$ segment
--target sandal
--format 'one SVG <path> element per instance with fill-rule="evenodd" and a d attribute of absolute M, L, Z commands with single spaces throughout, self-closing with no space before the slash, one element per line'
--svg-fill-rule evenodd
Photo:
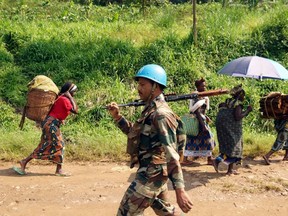
<path fill-rule="evenodd" d="M 270 161 L 264 154 L 263 158 L 265 162 L 266 165 L 270 165 Z"/>
<path fill-rule="evenodd" d="M 20 168 L 19 167 L 15 167 L 13 166 L 12 168 L 17 174 L 22 175 L 26 175 L 27 173 Z"/>

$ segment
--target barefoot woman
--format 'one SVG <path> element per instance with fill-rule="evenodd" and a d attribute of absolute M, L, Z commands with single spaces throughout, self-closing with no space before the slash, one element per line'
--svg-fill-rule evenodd
<path fill-rule="evenodd" d="M 245 98 L 245 91 L 243 90 L 241 85 L 240 85 L 233 88 L 230 93 L 232 97 L 226 100 L 225 103 L 221 103 L 219 107 L 219 111 L 216 118 L 216 127 L 219 146 L 220 155 L 213 162 L 216 171 L 218 172 L 218 164 L 223 160 L 228 166 L 227 175 L 235 174 L 239 174 L 233 168 L 233 164 L 241 162 L 243 149 L 242 124 L 242 119 L 248 115 L 252 111 L 252 107 L 249 105 L 245 111 L 242 104 Z"/>

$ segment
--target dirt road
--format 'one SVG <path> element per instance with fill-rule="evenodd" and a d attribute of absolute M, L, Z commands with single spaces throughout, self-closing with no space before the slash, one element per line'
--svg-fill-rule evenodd
<path fill-rule="evenodd" d="M 0 216 L 25 216 L 29 215 L 46 216 L 83 216 L 112 216 L 116 214 L 119 203 L 128 185 L 134 177 L 135 168 L 131 170 L 124 164 L 120 164 L 104 162 L 100 163 L 85 163 L 67 162 L 64 167 L 68 171 L 73 175 L 69 177 L 59 177 L 53 175 L 55 167 L 39 161 L 35 161 L 28 165 L 28 175 L 22 176 L 17 175 L 11 168 L 14 164 L 1 162 L 0 167 Z M 200 160 L 191 166 L 187 166 L 183 167 L 186 184 L 186 189 L 193 200 L 194 206 L 193 210 L 187 215 L 200 216 L 226 216 L 230 215 L 261 216 L 288 216 L 288 163 L 280 160 L 282 158 L 275 158 L 270 166 L 264 165 L 261 159 L 245 160 L 242 166 L 237 170 L 242 173 L 239 175 L 228 176 L 224 175 L 224 167 L 220 167 L 223 172 L 216 174 L 212 166 L 207 166 L 204 160 Z M 169 185 L 172 203 L 176 204 L 175 194 L 170 185 Z M 155 215 L 150 208 L 145 213 L 146 216 Z"/>

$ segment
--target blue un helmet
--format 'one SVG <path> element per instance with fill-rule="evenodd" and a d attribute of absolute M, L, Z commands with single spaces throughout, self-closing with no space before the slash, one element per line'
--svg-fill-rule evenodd
<path fill-rule="evenodd" d="M 167 87 L 167 76 L 165 71 L 161 66 L 154 64 L 150 64 L 143 66 L 138 72 L 134 78 L 136 79 L 134 80 L 138 80 L 138 78 L 145 78 L 153 81 L 165 87 Z"/>

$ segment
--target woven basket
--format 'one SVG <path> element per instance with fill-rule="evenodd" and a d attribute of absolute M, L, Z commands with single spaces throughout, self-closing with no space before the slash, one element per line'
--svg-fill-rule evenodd
<path fill-rule="evenodd" d="M 34 88 L 36 89 L 32 89 L 28 92 L 27 99 L 27 103 L 25 107 L 25 115 L 28 119 L 33 120 L 39 122 L 44 120 L 48 114 L 57 97 L 57 95 L 55 92 L 42 90 L 43 89 L 38 89 Z"/>
<path fill-rule="evenodd" d="M 182 116 L 181 119 L 184 123 L 186 132 L 187 135 L 192 136 L 197 136 L 199 132 L 199 122 L 197 118 L 194 114 L 189 114 Z"/>

